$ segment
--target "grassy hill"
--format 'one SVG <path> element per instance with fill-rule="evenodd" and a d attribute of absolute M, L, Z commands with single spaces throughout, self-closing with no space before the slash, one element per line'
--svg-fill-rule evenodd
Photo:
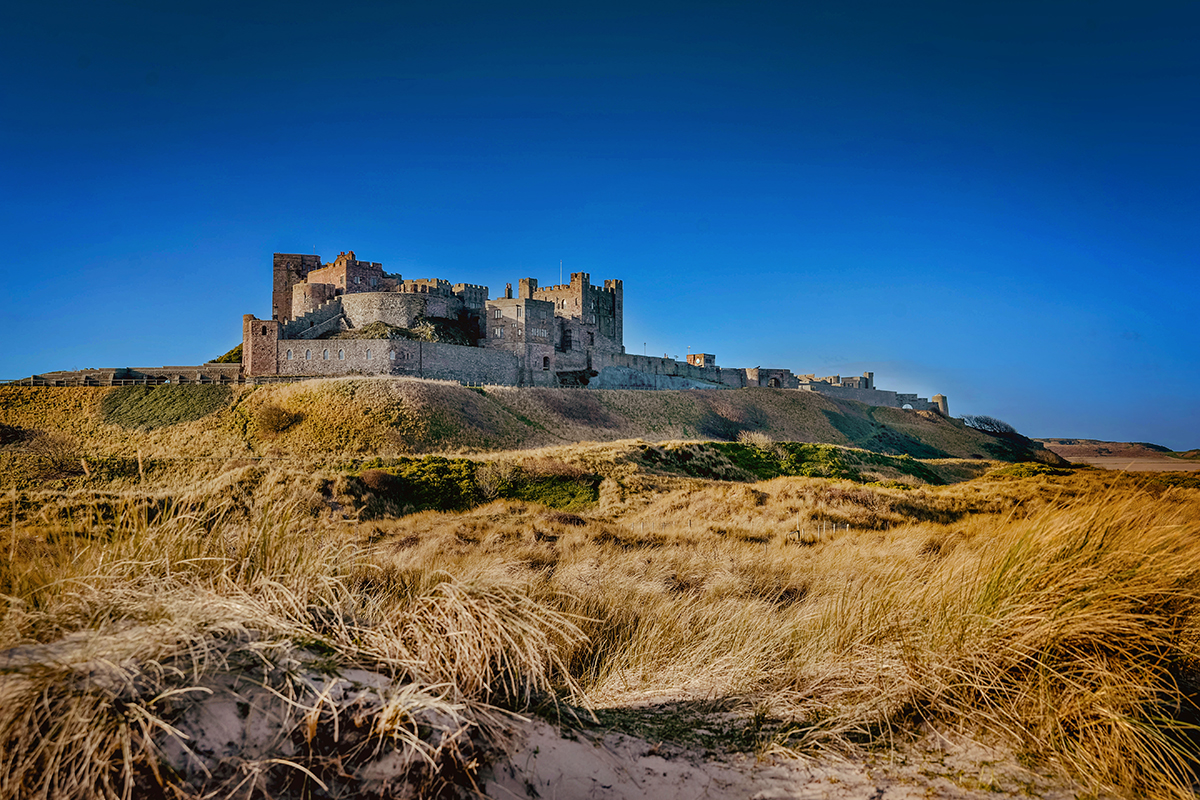
<path fill-rule="evenodd" d="M 967 458 L 1058 463 L 1058 456 L 1024 437 L 988 435 L 933 413 L 871 407 L 805 392 L 766 389 L 655 391 L 489 388 L 468 388 L 452 383 L 392 378 L 354 378 L 322 380 L 234 389 L 213 386 L 0 388 L 0 422 L 15 430 L 10 437 L 46 433 L 72 438 L 85 453 L 97 457 L 121 454 L 208 456 L 221 457 L 264 453 L 308 455 L 473 452 L 524 449 L 582 441 L 736 440 L 740 433 L 762 433 L 776 441 L 825 443 L 917 458 Z"/>

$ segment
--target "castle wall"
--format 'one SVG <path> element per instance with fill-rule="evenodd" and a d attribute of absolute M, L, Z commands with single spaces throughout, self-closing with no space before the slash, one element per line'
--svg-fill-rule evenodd
<path fill-rule="evenodd" d="M 292 302 L 291 306 L 293 318 L 302 316 L 315 310 L 336 297 L 336 287 L 331 284 L 321 283 L 306 282 L 293 285 Z"/>
<path fill-rule="evenodd" d="M 343 297 L 337 297 L 314 310 L 299 316 L 282 325 L 281 339 L 295 339 L 299 338 L 308 339 L 314 338 L 330 330 L 340 330 L 343 310 L 342 305 Z"/>
<path fill-rule="evenodd" d="M 278 374 L 290 376 L 312 376 L 331 377 L 351 374 L 372 375 L 387 374 L 446 380 L 503 385 L 519 385 L 520 374 L 517 356 L 510 353 L 456 345 L 405 340 L 330 339 L 313 341 L 297 340 L 279 342 Z"/>
<path fill-rule="evenodd" d="M 343 295 L 340 299 L 343 311 L 351 327 L 360 328 L 377 321 L 400 327 L 411 328 L 419 316 L 431 317 L 454 318 L 463 307 L 463 300 L 453 295 L 392 292 L 367 292 Z"/>
<path fill-rule="evenodd" d="M 834 398 L 858 401 L 868 405 L 901 408 L 905 405 L 909 405 L 915 410 L 940 410 L 938 405 L 915 394 L 904 394 L 886 390 L 854 388 L 817 382 L 801 384 L 800 388 Z"/>
<path fill-rule="evenodd" d="M 704 389 L 725 388 L 720 385 L 679 375 L 660 373 L 649 373 L 621 366 L 609 365 L 600 370 L 598 375 L 590 380 L 587 388 L 604 389 L 636 389 L 653 390 L 676 389 Z"/>

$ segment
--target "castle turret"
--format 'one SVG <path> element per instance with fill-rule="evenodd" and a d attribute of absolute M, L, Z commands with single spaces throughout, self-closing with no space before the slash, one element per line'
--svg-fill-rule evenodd
<path fill-rule="evenodd" d="M 612 339 L 620 347 L 620 351 L 624 353 L 623 338 L 623 281 L 619 279 L 605 279 L 604 284 L 605 290 L 610 291 L 613 295 L 614 327 Z"/>
<path fill-rule="evenodd" d="M 292 310 L 293 288 L 296 284 L 304 282 L 310 272 L 322 267 L 320 255 L 274 253 L 273 262 L 272 319 L 286 322 L 295 316 Z"/>
<path fill-rule="evenodd" d="M 931 399 L 931 401 L 942 415 L 948 418 L 949 416 L 947 397 L 941 394 L 935 394 Z"/>
<path fill-rule="evenodd" d="M 242 364 L 243 372 L 246 376 L 276 374 L 278 369 L 277 358 L 281 324 L 275 320 L 259 320 L 252 315 L 243 315 L 243 347 Z"/>

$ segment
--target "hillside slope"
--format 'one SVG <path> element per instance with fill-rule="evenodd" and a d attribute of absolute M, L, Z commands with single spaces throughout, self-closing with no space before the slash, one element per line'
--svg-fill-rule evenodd
<path fill-rule="evenodd" d="M 979 458 L 1056 463 L 1059 457 L 1023 437 L 995 437 L 932 413 L 870 407 L 806 392 L 769 389 L 657 391 L 489 388 L 469 388 L 450 383 L 398 378 L 344 378 L 234 389 L 206 386 L 91 388 L 0 387 L 0 423 L 8 427 L 7 440 L 70 445 L 89 458 L 135 455 L 138 451 L 149 457 L 231 457 L 268 454 L 300 456 L 513 450 L 582 441 L 648 440 L 733 440 L 743 431 L 763 433 L 778 441 L 820 442 L 919 458 Z"/>

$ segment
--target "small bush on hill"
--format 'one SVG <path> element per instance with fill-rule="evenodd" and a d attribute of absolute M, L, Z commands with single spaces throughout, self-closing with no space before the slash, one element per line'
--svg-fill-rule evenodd
<path fill-rule="evenodd" d="M 255 413 L 255 421 L 258 431 L 275 434 L 284 432 L 298 421 L 298 415 L 292 413 L 275 404 L 264 404 Z"/>
<path fill-rule="evenodd" d="M 976 429 L 984 432 L 998 434 L 1008 434 L 1017 433 L 1016 429 L 1011 425 L 998 419 L 984 415 L 965 415 L 962 418 L 964 424 L 968 427 Z"/>
<path fill-rule="evenodd" d="M 127 428 L 148 430 L 196 420 L 213 413 L 228 405 L 233 395 L 231 387 L 216 385 L 163 385 L 159 386 L 128 386 L 111 389 L 101 400 L 100 409 L 102 420 L 106 423 Z"/>
<path fill-rule="evenodd" d="M 51 431 L 37 431 L 28 439 L 26 450 L 31 455 L 36 466 L 34 470 L 35 476 L 42 480 L 54 480 L 84 474 L 81 452 L 77 442 L 72 438 L 64 434 Z"/>
<path fill-rule="evenodd" d="M 737 443 L 754 446 L 763 449 L 769 448 L 774 443 L 769 434 L 761 431 L 741 431 L 737 436 Z"/>

